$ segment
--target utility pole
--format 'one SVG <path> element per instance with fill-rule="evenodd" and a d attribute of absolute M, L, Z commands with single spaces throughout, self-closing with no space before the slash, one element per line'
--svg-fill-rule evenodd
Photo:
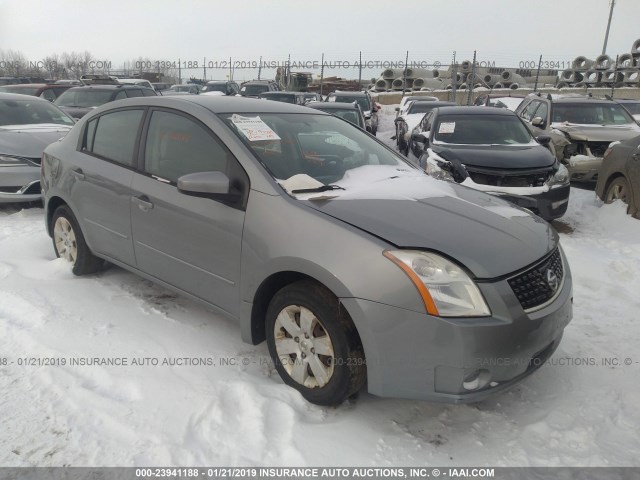
<path fill-rule="evenodd" d="M 610 27 L 612 19 L 613 10 L 615 5 L 615 0 L 611 0 L 610 8 L 610 12 L 607 25 L 604 41 L 602 52 L 603 56 L 606 52 L 607 45 L 609 33 L 610 31 Z"/>

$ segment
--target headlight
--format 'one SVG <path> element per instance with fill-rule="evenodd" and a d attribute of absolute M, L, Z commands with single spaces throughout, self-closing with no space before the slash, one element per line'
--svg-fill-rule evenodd
<path fill-rule="evenodd" d="M 4 155 L 0 155 L 0 166 L 12 166 L 10 167 L 19 166 L 28 166 L 33 164 L 25 159 Z"/>
<path fill-rule="evenodd" d="M 410 250 L 383 251 L 384 256 L 393 262 L 407 274 L 416 287 L 422 298 L 427 312 L 431 315 L 443 317 L 467 317 L 486 316 L 490 315 L 490 311 L 481 293 L 476 285 L 462 268 L 450 261 L 434 253 Z"/>
<path fill-rule="evenodd" d="M 426 164 L 425 170 L 427 174 L 437 179 L 452 182 L 454 182 L 454 179 L 451 173 L 443 168 L 441 167 L 445 164 L 446 160 L 439 161 L 439 160 L 435 158 L 429 153 Z"/>
<path fill-rule="evenodd" d="M 565 185 L 569 183 L 569 173 L 566 167 L 562 164 L 560 164 L 559 168 L 551 178 L 546 182 L 550 186 L 554 186 Z"/>

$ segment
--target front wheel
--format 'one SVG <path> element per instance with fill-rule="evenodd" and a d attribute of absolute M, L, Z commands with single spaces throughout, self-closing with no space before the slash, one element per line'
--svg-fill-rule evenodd
<path fill-rule="evenodd" d="M 279 374 L 285 383 L 299 391 L 309 402 L 320 405 L 338 405 L 358 391 L 366 381 L 366 369 L 364 353 L 357 331 L 350 317 L 337 298 L 326 288 L 312 281 L 304 280 L 289 285 L 277 292 L 271 301 L 267 311 L 266 323 L 269 352 Z"/>
<path fill-rule="evenodd" d="M 104 264 L 103 260 L 93 255 L 86 243 L 77 221 L 74 215 L 68 206 L 63 205 L 57 208 L 54 213 L 52 219 L 52 228 L 54 249 L 57 257 L 67 260 L 72 266 L 72 272 L 76 275 L 83 275 L 97 272 L 103 268 Z"/>
<path fill-rule="evenodd" d="M 632 205 L 631 198 L 632 192 L 631 192 L 629 184 L 625 177 L 620 176 L 611 181 L 607 189 L 605 195 L 605 203 L 609 204 L 617 200 L 621 200 L 628 205 Z"/>

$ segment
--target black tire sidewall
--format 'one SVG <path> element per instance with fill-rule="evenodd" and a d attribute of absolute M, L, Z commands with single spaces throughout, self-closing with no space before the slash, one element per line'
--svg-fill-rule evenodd
<path fill-rule="evenodd" d="M 352 368 L 356 362 L 364 361 L 364 356 L 353 355 L 354 349 L 361 352 L 359 345 L 359 337 L 356 342 L 351 331 L 345 328 L 345 320 L 352 324 L 346 313 L 340 306 L 337 297 L 333 304 L 326 302 L 327 296 L 317 294 L 321 286 L 312 282 L 304 281 L 289 285 L 275 294 L 267 310 L 266 322 L 267 334 L 267 341 L 269 352 L 278 372 L 285 383 L 299 391 L 311 403 L 322 405 L 340 405 L 352 392 Z M 332 377 L 324 387 L 310 388 L 303 386 L 293 380 L 281 364 L 275 347 L 274 328 L 276 317 L 284 308 L 291 305 L 297 305 L 307 308 L 316 316 L 330 336 L 333 346 L 336 360 Z"/>

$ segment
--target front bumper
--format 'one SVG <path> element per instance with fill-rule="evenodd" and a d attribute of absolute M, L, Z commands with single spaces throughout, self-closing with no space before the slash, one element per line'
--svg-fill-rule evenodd
<path fill-rule="evenodd" d="M 365 349 L 369 393 L 384 397 L 396 397 L 450 403 L 473 403 L 510 388 L 538 369 L 555 351 L 572 316 L 572 283 L 570 271 L 565 261 L 565 277 L 562 289 L 552 304 L 532 313 L 525 312 L 513 293 L 506 279 L 478 284 L 492 311 L 492 316 L 482 318 L 446 319 L 357 298 L 341 298 L 356 324 Z M 469 381 L 478 377 L 478 382 Z"/>
<path fill-rule="evenodd" d="M 603 157 L 596 157 L 581 155 L 577 155 L 569 158 L 565 163 L 569 172 L 571 181 L 594 183 L 597 181 L 598 175 L 603 162 Z"/>
<path fill-rule="evenodd" d="M 493 193 L 501 198 L 511 202 L 519 206 L 530 210 L 544 219 L 550 221 L 561 217 L 567 212 L 570 190 L 570 184 L 563 186 L 552 188 L 546 192 L 534 195 L 517 195 L 497 193 Z"/>
<path fill-rule="evenodd" d="M 40 184 L 40 171 L 39 167 L 27 165 L 0 167 L 0 204 L 38 201 L 42 199 Z"/>

